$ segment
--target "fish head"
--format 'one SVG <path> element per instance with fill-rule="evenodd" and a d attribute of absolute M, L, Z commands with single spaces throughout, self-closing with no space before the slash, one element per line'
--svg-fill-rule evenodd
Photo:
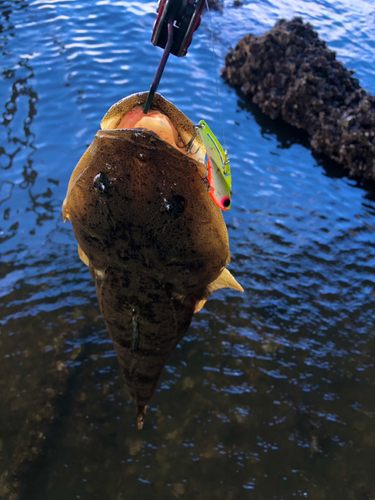
<path fill-rule="evenodd" d="M 205 163 L 206 150 L 200 137 L 195 133 L 194 124 L 177 108 L 159 94 L 155 94 L 150 111 L 145 115 L 142 110 L 149 92 L 129 96 L 113 105 L 105 115 L 93 142 L 83 156 L 72 174 L 63 208 L 64 217 L 71 221 L 75 235 L 81 248 L 96 269 L 103 269 L 109 266 L 126 267 L 141 256 L 150 274 L 160 281 L 171 283 L 178 293 L 194 292 L 216 279 L 230 260 L 228 237 L 221 211 L 211 199 L 206 179 L 207 171 Z"/>

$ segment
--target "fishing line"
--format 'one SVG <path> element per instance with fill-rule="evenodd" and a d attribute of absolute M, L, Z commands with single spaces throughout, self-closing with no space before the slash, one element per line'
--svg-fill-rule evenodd
<path fill-rule="evenodd" d="M 224 149 L 227 150 L 225 137 L 224 124 L 222 117 L 221 105 L 220 104 L 218 84 L 217 73 L 218 66 L 217 63 L 215 48 L 214 34 L 213 32 L 211 14 L 209 7 L 208 0 L 205 0 L 205 2 L 206 8 L 208 12 L 209 22 L 209 30 L 211 35 L 212 47 L 213 56 L 214 60 L 215 76 L 216 91 L 218 108 L 219 110 L 219 114 L 222 127 L 223 140 L 224 144 Z"/>

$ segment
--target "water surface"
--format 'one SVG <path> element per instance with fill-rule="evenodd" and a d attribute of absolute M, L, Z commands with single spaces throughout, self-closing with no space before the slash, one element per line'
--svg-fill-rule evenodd
<path fill-rule="evenodd" d="M 222 117 L 233 173 L 233 208 L 224 216 L 229 229 L 232 257 L 230 269 L 246 290 L 245 294 L 223 291 L 215 294 L 195 318 L 185 339 L 172 355 L 149 408 L 144 431 L 136 431 L 134 406 L 128 401 L 119 365 L 98 309 L 94 287 L 86 267 L 78 260 L 77 247 L 70 225 L 62 223 L 61 208 L 71 172 L 98 129 L 101 118 L 112 104 L 128 94 L 148 89 L 162 53 L 150 43 L 157 1 L 1 1 L 0 6 L 0 42 L 2 57 L 0 88 L 0 334 L 0 496 L 31 500 L 180 498 L 189 499 L 368 499 L 375 496 L 373 469 L 375 453 L 374 340 L 373 317 L 375 270 L 375 206 L 373 190 L 347 178 L 334 164 L 313 157 L 300 133 L 268 119 L 219 78 L 225 54 L 245 33 L 263 34 L 279 19 L 300 15 L 312 25 L 369 92 L 375 93 L 374 11 L 372 3 L 361 0 L 308 1 L 246 0 L 237 8 L 227 0 L 222 13 L 206 14 L 185 59 L 171 57 L 158 90 L 196 123 L 204 118 L 221 139 Z M 216 64 L 212 54 L 211 29 L 214 34 Z"/>

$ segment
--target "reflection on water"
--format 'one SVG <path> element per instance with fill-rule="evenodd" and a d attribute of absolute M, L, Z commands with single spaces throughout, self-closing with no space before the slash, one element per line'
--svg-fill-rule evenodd
<path fill-rule="evenodd" d="M 0 493 L 3 498 L 48 499 L 203 498 L 241 499 L 253 494 L 257 498 L 363 499 L 375 496 L 373 465 L 375 442 L 373 303 L 374 299 L 375 209 L 373 190 L 345 177 L 324 159 L 313 159 L 302 136 L 277 122 L 271 122 L 218 79 L 218 87 L 233 175 L 233 208 L 226 216 L 232 251 L 231 270 L 245 288 L 246 294 L 219 292 L 195 318 L 186 337 L 171 357 L 150 406 L 144 431 L 136 432 L 133 407 L 124 393 L 123 379 L 109 338 L 99 313 L 92 282 L 78 257 L 71 229 L 62 225 L 61 206 L 72 169 L 97 130 L 104 111 L 123 96 L 148 89 L 162 52 L 149 43 L 157 2 L 99 2 L 88 7 L 79 2 L 37 0 L 0 3 L 0 42 L 2 55 L 0 147 Z M 304 1 L 283 4 L 276 1 L 244 1 L 241 7 L 233 8 L 231 0 L 224 3 L 223 13 L 210 13 L 218 59 L 248 31 L 259 35 L 274 25 L 276 19 L 304 15 L 350 69 L 355 69 L 362 86 L 374 94 L 373 7 L 363 0 Z M 170 59 L 159 90 L 193 120 L 206 119 L 220 139 L 220 118 L 213 75 L 220 73 L 212 58 L 208 16 L 204 17 L 186 59 Z"/>
<path fill-rule="evenodd" d="M 12 14 L 10 7 L 24 9 L 28 5 L 23 2 L 15 2 L 14 5 L 10 4 L 8 8 L 1 11 L 3 17 L 6 22 L 2 27 L 2 43 L 5 55 L 9 56 L 9 67 L 3 69 L 2 74 L 3 78 L 2 85 L 6 99 L 2 113 L 3 119 L 0 130 L 1 145 L 0 150 L 0 168 L 3 172 L 0 187 L 1 192 L 0 205 L 9 201 L 12 195 L 29 201 L 26 211 L 33 211 L 36 215 L 36 222 L 39 226 L 44 220 L 54 220 L 54 208 L 51 204 L 52 191 L 49 187 L 43 192 L 33 194 L 33 188 L 38 174 L 34 167 L 33 155 L 36 149 L 35 144 L 35 135 L 32 131 L 33 121 L 37 113 L 38 96 L 34 89 L 35 81 L 35 75 L 32 66 L 33 55 L 27 53 L 27 47 L 25 47 L 26 54 L 12 54 L 11 51 L 7 52 L 7 45 L 17 36 L 14 32 L 15 28 L 11 22 Z M 20 225 L 20 217 L 8 202 L 4 207 L 3 220 L 8 221 L 1 230 L 1 242 L 15 235 Z M 35 231 L 31 229 L 30 235 Z"/>

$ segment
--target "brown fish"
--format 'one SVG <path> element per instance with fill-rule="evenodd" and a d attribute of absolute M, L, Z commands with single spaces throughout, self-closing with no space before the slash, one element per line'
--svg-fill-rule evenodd
<path fill-rule="evenodd" d="M 204 162 L 205 152 L 200 136 L 194 137 L 194 125 L 183 113 L 159 94 L 155 95 L 150 113 L 143 115 L 143 108 L 148 92 L 128 96 L 112 106 L 103 119 L 100 130 L 72 173 L 63 207 L 64 221 L 69 218 L 79 245 L 79 256 L 88 267 L 95 282 L 98 301 L 106 326 L 114 345 L 131 396 L 137 407 L 138 428 L 142 428 L 146 408 L 168 357 L 187 331 L 194 312 L 199 311 L 214 290 L 225 288 L 243 290 L 226 268 L 230 260 L 228 235 L 221 211 L 209 196 Z"/>

